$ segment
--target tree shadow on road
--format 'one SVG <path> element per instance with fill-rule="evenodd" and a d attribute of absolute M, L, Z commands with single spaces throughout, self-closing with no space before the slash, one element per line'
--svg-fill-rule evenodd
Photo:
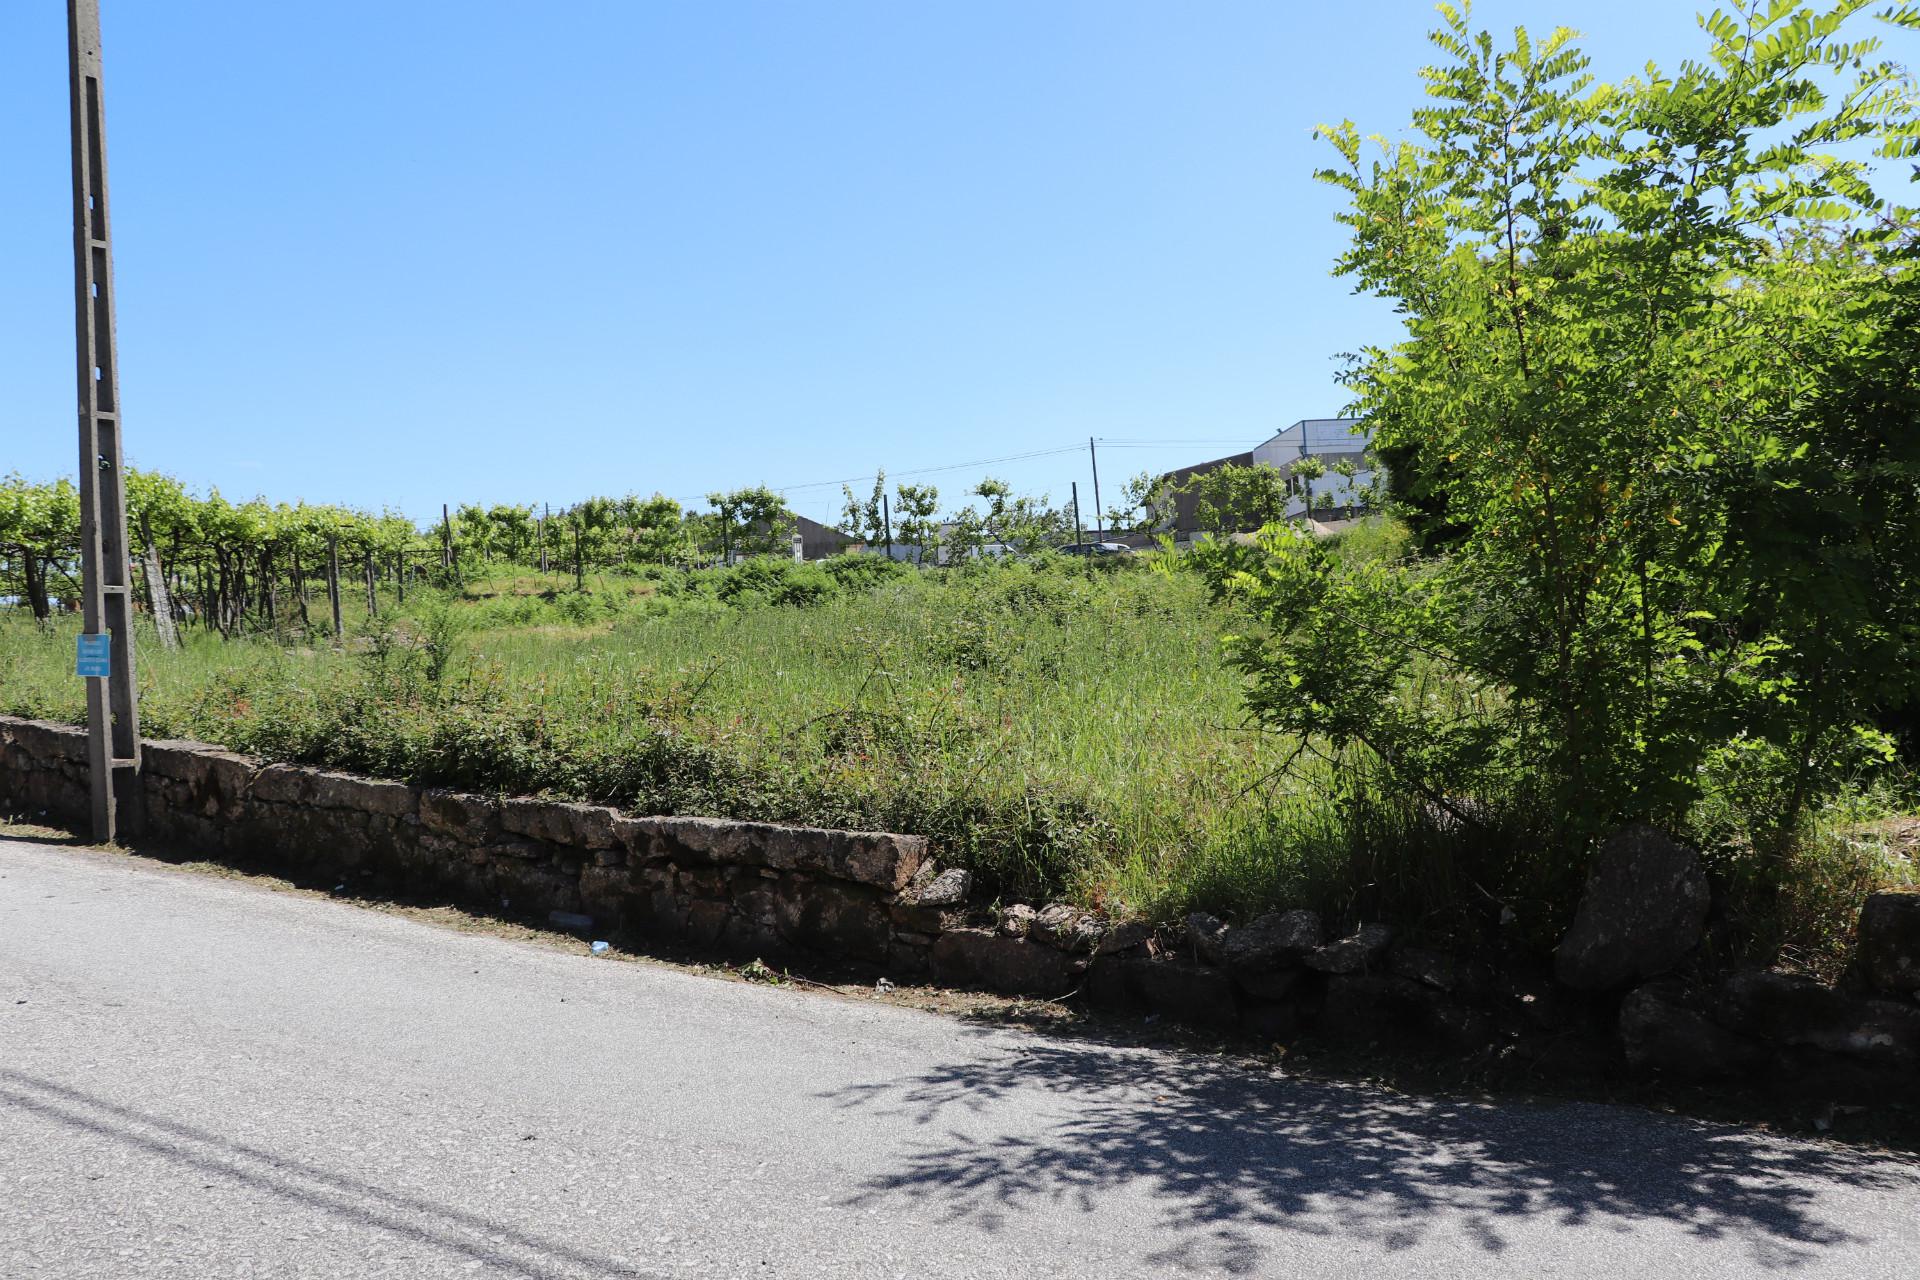
<path fill-rule="evenodd" d="M 1452 1250 L 1498 1255 L 1514 1244 L 1510 1225 L 1520 1218 L 1624 1233 L 1658 1221 L 1699 1238 L 1741 1242 L 1754 1269 L 1792 1269 L 1826 1248 L 1860 1239 L 1824 1216 L 1818 1199 L 1837 1185 L 1920 1195 L 1920 1170 L 1861 1152 L 1596 1104 L 1535 1105 L 1405 1097 L 1370 1086 L 1277 1079 L 1219 1060 L 1040 1041 L 916 1076 L 852 1087 L 826 1095 L 839 1107 L 914 1121 L 928 1133 L 892 1172 L 872 1180 L 853 1203 L 866 1208 L 913 1203 L 992 1232 L 1017 1212 L 1044 1207 L 1089 1210 L 1110 1194 L 1150 1200 L 1165 1247 L 1142 1260 L 1157 1270 L 1263 1274 L 1276 1236 L 1303 1233 L 1393 1252 L 1444 1239 Z M 1047 1120 L 1024 1135 L 975 1140 L 968 1127 L 1014 1095 L 1037 1093 Z"/>

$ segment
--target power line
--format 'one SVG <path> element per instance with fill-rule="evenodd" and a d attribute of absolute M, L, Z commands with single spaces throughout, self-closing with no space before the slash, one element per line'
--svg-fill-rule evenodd
<path fill-rule="evenodd" d="M 1074 444 L 991 458 L 904 470 L 888 473 L 890 478 L 902 478 L 964 470 L 1078 452 L 1081 446 Z M 838 479 L 769 486 L 775 492 L 783 495 L 804 490 L 830 488 L 866 481 L 872 478 L 872 472 Z M 707 494 L 674 495 L 674 500 L 686 503 L 705 501 Z"/>

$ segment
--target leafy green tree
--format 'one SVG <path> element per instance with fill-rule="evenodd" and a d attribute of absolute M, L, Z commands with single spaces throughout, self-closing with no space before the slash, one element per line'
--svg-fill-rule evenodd
<path fill-rule="evenodd" d="M 1317 507 L 1314 484 L 1327 474 L 1328 467 L 1325 461 L 1317 456 L 1305 455 L 1291 462 L 1288 467 L 1291 478 L 1298 483 L 1299 493 L 1302 498 L 1304 511 L 1310 515 Z"/>
<path fill-rule="evenodd" d="M 1157 522 L 1159 512 L 1164 508 L 1170 508 L 1171 496 L 1163 479 L 1143 471 L 1129 478 L 1122 486 L 1116 498 L 1104 514 L 1104 523 L 1109 532 L 1120 533 L 1146 532 Z"/>
<path fill-rule="evenodd" d="M 619 520 L 628 540 L 630 558 L 646 564 L 669 564 L 686 557 L 690 549 L 688 531 L 679 502 L 657 493 L 644 500 L 631 494 L 620 503 Z"/>
<path fill-rule="evenodd" d="M 789 553 L 795 518 L 779 493 L 763 485 L 707 494 L 707 502 L 713 507 L 721 542 L 720 551 L 723 557 Z"/>
<path fill-rule="evenodd" d="M 1629 815 L 1681 813 L 1721 754 L 1747 743 L 1779 765 L 1769 824 L 1781 834 L 1844 763 L 1884 749 L 1866 723 L 1895 670 L 1913 670 L 1912 619 L 1882 593 L 1911 579 L 1916 550 L 1911 521 L 1867 525 L 1867 515 L 1919 506 L 1910 458 L 1913 400 L 1892 394 L 1910 352 L 1893 328 L 1910 285 L 1913 215 L 1876 194 L 1861 151 L 1907 159 L 1917 151 L 1914 82 L 1856 27 L 1863 2 L 1756 1 L 1703 19 L 1710 51 L 1676 70 L 1599 85 L 1564 28 L 1537 43 L 1522 29 L 1504 52 L 1446 4 L 1414 141 L 1383 143 L 1373 159 L 1352 123 L 1323 130 L 1342 162 L 1320 175 L 1347 193 L 1352 244 L 1339 269 L 1399 308 L 1404 339 L 1360 353 L 1346 376 L 1378 443 L 1417 477 L 1429 519 L 1458 531 L 1443 558 L 1357 568 L 1307 539 L 1271 533 L 1268 562 L 1238 584 L 1266 628 L 1235 643 L 1261 720 L 1339 749 L 1364 745 L 1400 785 L 1436 801 L 1521 787 L 1537 792 L 1569 841 Z M 1753 516 L 1798 506 L 1804 519 L 1831 518 L 1822 537 L 1786 537 Z M 1920 28 L 1911 5 L 1885 16 Z"/>
<path fill-rule="evenodd" d="M 870 495 L 861 500 L 847 484 L 842 486 L 844 499 L 840 529 L 849 537 L 871 546 L 882 546 L 888 537 L 886 514 L 882 506 L 885 487 L 885 472 L 882 468 L 876 474 Z"/>
<path fill-rule="evenodd" d="M 899 541 L 918 549 L 924 562 L 938 551 L 940 523 L 938 517 L 939 490 L 934 486 L 901 483 L 896 488 L 894 507 Z"/>
<path fill-rule="evenodd" d="M 1195 474 L 1184 483 L 1184 490 L 1193 496 L 1196 523 L 1201 530 L 1219 538 L 1229 534 L 1254 530 L 1285 519 L 1291 491 L 1286 476 L 1270 464 L 1259 463 L 1251 466 L 1225 465 Z"/>
<path fill-rule="evenodd" d="M 978 527 L 983 541 L 1002 544 L 1024 553 L 1065 545 L 1075 536 L 1070 515 L 1051 506 L 1046 495 L 1015 495 L 1006 482 L 987 476 L 970 493 L 986 501 L 987 507 L 978 517 Z"/>
<path fill-rule="evenodd" d="M 63 477 L 50 484 L 31 484 L 15 472 L 0 479 L 0 553 L 13 563 L 20 594 L 27 599 L 34 618 L 45 623 L 51 616 L 50 578 L 77 578 L 80 534 L 79 497 L 71 481 Z"/>

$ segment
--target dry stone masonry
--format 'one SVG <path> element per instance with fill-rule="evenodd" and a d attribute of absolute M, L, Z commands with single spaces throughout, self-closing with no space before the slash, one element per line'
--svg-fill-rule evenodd
<path fill-rule="evenodd" d="M 1866 902 L 1853 969 L 1839 988 L 1771 970 L 1714 975 L 1695 963 L 1712 893 L 1695 853 L 1648 826 L 1627 827 L 1597 850 L 1585 897 L 1548 970 L 1413 946 L 1377 922 L 1331 937 L 1315 911 L 1281 910 L 1235 925 L 1198 913 L 1174 930 L 1107 918 L 1068 904 L 978 905 L 969 872 L 935 866 L 924 837 L 680 816 L 633 816 L 605 806 L 417 787 L 308 766 L 267 763 L 196 742 L 148 742 L 137 796 L 126 797 L 148 836 L 206 855 L 256 861 L 311 878 L 357 883 L 649 944 L 670 943 L 739 956 L 810 954 L 860 963 L 890 978 L 1092 1003 L 1287 1045 L 1302 1040 L 1480 1055 L 1520 1055 L 1542 1071 L 1626 1069 L 1689 1081 L 1737 1080 L 1840 1101 L 1911 1100 L 1920 1084 L 1920 894 L 1879 893 Z M 84 731 L 67 726 L 0 717 L 0 813 L 83 826 L 88 814 Z"/>

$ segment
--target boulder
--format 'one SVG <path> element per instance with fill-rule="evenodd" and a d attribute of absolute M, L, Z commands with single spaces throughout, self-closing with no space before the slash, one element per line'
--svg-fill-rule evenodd
<path fill-rule="evenodd" d="M 1383 924 L 1363 924 L 1352 935 L 1316 949 L 1302 958 L 1307 967 L 1329 974 L 1350 975 L 1366 973 L 1377 967 L 1391 945 L 1393 934 L 1391 927 Z"/>
<path fill-rule="evenodd" d="M 1704 1012 L 1678 983 L 1655 983 L 1632 991 L 1621 1004 L 1619 1033 L 1629 1066 L 1638 1071 L 1656 1071 L 1675 1078 L 1693 1081 L 1751 1075 L 1764 1067 L 1768 1054 L 1759 1042 L 1722 1026 Z"/>
<path fill-rule="evenodd" d="M 977 929 L 958 929 L 943 934 L 930 949 L 934 977 L 943 984 L 979 986 L 1005 994 L 1058 998 L 1075 990 L 1084 965 L 1056 948 Z"/>
<path fill-rule="evenodd" d="M 914 905 L 922 907 L 947 907 L 962 906 L 967 902 L 972 886 L 972 872 L 959 868 L 949 868 L 929 878 L 923 886 L 909 890 L 907 896 Z"/>
<path fill-rule="evenodd" d="M 1297 965 L 1304 956 L 1320 947 L 1323 939 L 1321 922 L 1317 914 L 1309 910 L 1298 909 L 1263 915 L 1247 924 L 1228 930 L 1220 946 L 1221 957 L 1226 967 L 1238 973 L 1268 971 Z"/>
<path fill-rule="evenodd" d="M 1054 903 L 1041 908 L 1033 917 L 1028 936 L 1039 942 L 1053 943 L 1062 931 L 1070 928 L 1083 912 L 1078 908 L 1066 903 Z"/>
<path fill-rule="evenodd" d="M 1867 988 L 1886 994 L 1911 997 L 1920 996 L 1920 892 L 1880 892 L 1869 895 L 1859 917 L 1854 972 Z"/>
<path fill-rule="evenodd" d="M 1722 1017 L 1732 1028 L 1778 1045 L 1805 1046 L 1886 1066 L 1909 1067 L 1920 1064 L 1920 1010 L 1907 1003 L 1856 997 L 1830 988 L 1811 978 L 1769 971 L 1755 971 L 1733 975 L 1724 985 Z"/>
<path fill-rule="evenodd" d="M 1009 938 L 1027 938 L 1038 914 L 1030 905 L 1016 903 L 1003 908 L 999 916 L 998 931 Z"/>
<path fill-rule="evenodd" d="M 1154 927 L 1145 920 L 1134 919 L 1110 924 L 1099 938 L 1095 948 L 1095 955 L 1108 956 L 1140 951 L 1151 941 L 1155 933 Z"/>
<path fill-rule="evenodd" d="M 1696 853 L 1645 823 L 1635 823 L 1612 835 L 1597 851 L 1572 925 L 1555 952 L 1555 973 L 1560 982 L 1577 990 L 1600 991 L 1625 987 L 1667 973 L 1701 940 L 1710 901 L 1709 888 Z"/>
<path fill-rule="evenodd" d="M 1205 912 L 1196 912 L 1189 915 L 1186 922 L 1186 932 L 1187 938 L 1196 956 L 1206 963 L 1219 966 L 1224 964 L 1223 947 L 1229 927 L 1216 917 Z"/>

